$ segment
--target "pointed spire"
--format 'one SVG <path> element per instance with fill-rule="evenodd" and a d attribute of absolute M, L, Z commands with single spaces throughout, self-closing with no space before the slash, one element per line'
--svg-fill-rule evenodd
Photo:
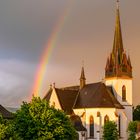
<path fill-rule="evenodd" d="M 122 34 L 121 27 L 120 17 L 119 6 L 119 0 L 117 0 L 116 3 L 116 18 L 115 29 L 114 38 L 113 47 L 109 60 L 107 60 L 107 64 L 105 71 L 105 76 L 106 78 L 115 77 L 125 77 L 132 78 L 132 68 L 130 58 L 127 58 L 126 52 L 124 51 L 123 44 Z M 107 67 L 108 65 L 109 67 L 108 69 Z M 109 61 L 109 65 L 108 63 Z"/>
<path fill-rule="evenodd" d="M 82 67 L 80 79 L 80 89 L 82 89 L 86 84 L 86 80 L 84 71 L 84 67 Z"/>
<path fill-rule="evenodd" d="M 116 22 L 115 29 L 114 40 L 113 49 L 113 53 L 115 56 L 117 52 L 119 55 L 122 55 L 123 51 L 124 51 L 123 46 L 122 36 L 121 27 L 120 18 L 119 5 L 119 1 L 117 0 L 117 4 L 116 15 Z"/>
<path fill-rule="evenodd" d="M 119 0 L 115 1 L 117 2 L 117 9 L 119 9 Z"/>
<path fill-rule="evenodd" d="M 108 70 L 110 62 L 109 56 L 107 59 L 106 68 L 104 69 Z"/>

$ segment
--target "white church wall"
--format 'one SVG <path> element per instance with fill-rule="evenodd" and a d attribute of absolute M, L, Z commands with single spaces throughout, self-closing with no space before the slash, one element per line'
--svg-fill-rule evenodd
<path fill-rule="evenodd" d="M 132 102 L 133 98 L 132 93 L 132 79 L 125 79 L 117 78 L 114 78 L 110 79 L 106 79 L 106 85 L 112 85 L 114 90 L 114 92 L 116 95 L 117 100 L 124 106 L 125 110 L 124 110 L 126 115 L 128 119 L 128 124 L 131 120 L 132 122 L 132 107 L 133 103 Z M 123 100 L 122 102 L 122 88 L 124 84 L 126 88 L 126 99 L 125 103 Z"/>
<path fill-rule="evenodd" d="M 86 127 L 87 131 L 87 135 L 89 139 L 90 140 L 90 129 L 89 130 L 90 124 L 89 126 L 90 122 L 89 124 L 90 120 L 90 119 L 91 114 L 94 118 L 94 137 L 95 139 L 99 139 L 102 138 L 103 128 L 102 130 L 104 123 L 104 119 L 107 114 L 109 118 L 109 120 L 114 121 L 116 122 L 117 120 L 115 113 L 116 109 L 114 108 L 87 108 L 85 109 L 74 109 L 75 114 L 80 115 L 78 116 L 82 116 L 83 112 L 84 113 L 86 114 L 82 117 L 86 120 L 83 120 L 82 118 L 83 124 Z M 100 114 L 100 115 L 98 118 L 97 113 L 98 111 Z M 92 140 L 93 140 L 93 138 L 91 139 Z"/>
<path fill-rule="evenodd" d="M 129 79 L 122 78 L 124 79 L 118 78 L 110 78 L 109 80 L 109 78 L 105 80 L 106 85 L 112 85 L 115 91 L 117 98 L 118 101 L 123 105 L 132 105 L 132 98 L 133 100 L 132 95 L 132 79 L 129 78 Z M 122 99 L 122 88 L 124 84 L 126 88 L 126 102 L 123 102 Z"/>
<path fill-rule="evenodd" d="M 117 121 L 118 131 L 119 129 L 119 115 L 120 117 L 120 139 L 123 140 L 127 140 L 128 139 L 127 136 L 128 120 L 128 118 L 127 117 L 124 109 L 118 109 L 116 110 L 118 118 L 117 116 Z"/>
<path fill-rule="evenodd" d="M 53 106 L 57 109 L 62 109 L 60 104 L 59 101 L 59 100 L 56 93 L 55 89 L 53 88 L 52 94 L 49 101 L 51 106 Z"/>

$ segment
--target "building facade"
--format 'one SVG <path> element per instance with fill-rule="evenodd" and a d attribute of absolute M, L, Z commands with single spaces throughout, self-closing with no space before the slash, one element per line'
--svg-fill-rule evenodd
<path fill-rule="evenodd" d="M 123 41 L 122 37 L 121 28 L 119 8 L 118 2 L 117 1 L 116 18 L 116 23 L 115 28 L 113 48 L 107 60 L 105 71 L 105 78 L 104 82 L 86 84 L 86 79 L 83 66 L 82 69 L 80 79 L 80 85 L 76 86 L 61 88 L 57 88 L 53 85 L 43 99 L 45 99 L 50 102 L 50 104 L 56 107 L 56 108 L 64 110 L 70 117 L 74 123 L 79 134 L 79 139 L 87 139 L 91 140 L 98 139 L 102 139 L 103 135 L 103 126 L 108 120 L 115 121 L 117 125 L 119 133 L 119 138 L 123 140 L 127 140 L 127 128 L 130 121 L 132 121 L 132 67 L 129 54 L 127 55 L 123 47 Z"/>

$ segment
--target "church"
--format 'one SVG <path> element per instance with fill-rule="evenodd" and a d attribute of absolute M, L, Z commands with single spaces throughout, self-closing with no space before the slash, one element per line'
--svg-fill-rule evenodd
<path fill-rule="evenodd" d="M 45 99 L 50 102 L 50 105 L 53 105 L 55 108 L 63 110 L 69 116 L 73 123 L 79 135 L 79 140 L 86 139 L 91 140 L 98 139 L 96 140 L 102 139 L 103 135 L 103 127 L 107 120 L 114 121 L 117 125 L 120 140 L 127 140 L 128 136 L 127 130 L 129 122 L 132 121 L 132 109 L 133 105 L 132 100 L 132 67 L 130 57 L 131 56 L 127 55 L 123 47 L 123 43 L 120 19 L 119 4 L 117 1 L 116 16 L 115 30 L 114 37 L 113 48 L 107 59 L 105 70 L 105 74 L 104 81 L 99 82 L 95 83 L 86 83 L 86 77 L 84 71 L 84 67 L 82 67 L 80 78 L 80 84 L 77 86 L 75 86 L 60 88 L 55 87 L 55 85 L 51 86 L 49 91 L 47 93 L 44 98 Z"/>

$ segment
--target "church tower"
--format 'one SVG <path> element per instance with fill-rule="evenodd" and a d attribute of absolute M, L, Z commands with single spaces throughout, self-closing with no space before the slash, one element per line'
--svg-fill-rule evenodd
<path fill-rule="evenodd" d="M 128 122 L 132 120 L 132 67 L 129 55 L 126 54 L 123 47 L 123 42 L 121 28 L 120 16 L 119 9 L 119 1 L 117 0 L 116 19 L 115 31 L 114 38 L 113 48 L 111 53 L 107 60 L 105 71 L 105 81 L 107 86 L 112 86 L 115 96 L 119 102 L 123 105 L 125 109 L 125 113 L 128 119 Z"/>

